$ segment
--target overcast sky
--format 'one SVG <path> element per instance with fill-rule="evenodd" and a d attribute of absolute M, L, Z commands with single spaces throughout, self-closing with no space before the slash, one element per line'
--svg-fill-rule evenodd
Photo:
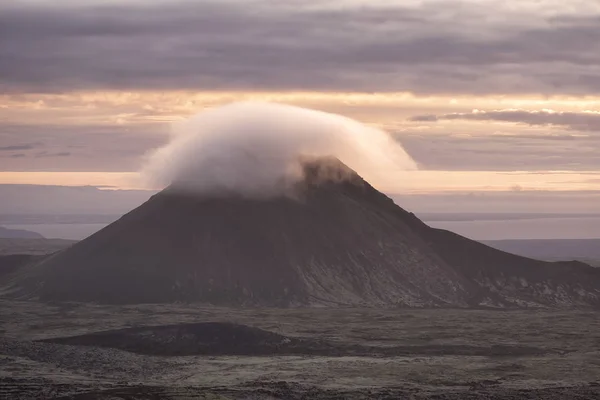
<path fill-rule="evenodd" d="M 600 2 L 574 0 L 466 1 L 248 0 L 189 1 L 85 1 L 3 0 L 0 4 L 0 182 L 63 185 L 105 185 L 123 188 L 134 186 L 132 179 L 148 151 L 167 142 L 171 123 L 215 105 L 238 100 L 256 99 L 278 101 L 339 113 L 388 130 L 418 162 L 420 170 L 404 182 L 391 182 L 383 190 L 389 193 L 444 195 L 450 193 L 505 193 L 539 191 L 565 201 L 555 203 L 558 212 L 579 211 L 567 194 L 600 193 Z"/>

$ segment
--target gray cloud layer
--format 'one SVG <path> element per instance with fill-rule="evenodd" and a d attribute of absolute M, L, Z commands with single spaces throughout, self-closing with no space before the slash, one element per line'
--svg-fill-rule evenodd
<path fill-rule="evenodd" d="M 443 170 L 473 170 L 500 171 L 523 170 L 531 171 L 556 170 L 571 170 L 575 171 L 600 170 L 600 142 L 595 138 L 580 138 L 565 140 L 555 140 L 553 136 L 537 135 L 505 135 L 475 134 L 465 137 L 446 135 L 437 135 L 413 133 L 405 133 L 401 138 L 403 144 L 407 151 L 424 169 Z"/>
<path fill-rule="evenodd" d="M 600 112 L 566 112 L 515 110 L 509 110 L 481 111 L 475 111 L 467 113 L 454 113 L 439 115 L 423 115 L 412 117 L 410 120 L 420 122 L 434 122 L 440 120 L 461 120 L 494 121 L 512 122 L 538 126 L 549 125 L 562 126 L 573 130 L 582 131 L 600 131 Z M 554 136 L 555 139 L 569 139 L 574 138 L 571 136 Z"/>
<path fill-rule="evenodd" d="M 37 158 L 45 158 L 62 157 L 66 157 L 71 156 L 72 152 L 53 152 L 55 153 L 43 151 L 42 152 L 36 153 L 34 156 Z"/>
<path fill-rule="evenodd" d="M 435 169 L 496 170 L 600 170 L 600 112 L 565 112 L 517 110 L 510 110 L 477 111 L 436 115 L 432 114 L 415 116 L 409 119 L 414 122 L 431 123 L 447 120 L 494 121 L 515 123 L 527 126 L 527 132 L 520 132 L 519 128 L 511 127 L 507 132 L 494 132 L 494 128 L 481 123 L 480 133 L 461 134 L 459 125 L 450 129 L 455 130 L 452 134 L 437 134 L 413 132 L 404 132 L 402 138 L 407 151 L 419 162 L 427 168 Z"/>
<path fill-rule="evenodd" d="M 415 131 L 397 132 L 396 137 L 423 169 L 446 170 L 478 170 L 499 171 L 522 170 L 536 171 L 551 170 L 600 170 L 600 135 L 586 137 L 576 136 L 569 131 L 556 131 L 551 134 L 512 134 L 494 135 L 487 132 L 483 127 L 481 133 L 465 136 L 442 133 L 437 134 Z M 118 126 L 49 126 L 45 127 L 16 125 L 0 127 L 0 143 L 18 143 L 19 138 L 26 136 L 41 142 L 37 148 L 28 151 L 0 152 L 0 170 L 9 171 L 138 171 L 145 153 L 162 145 L 168 140 L 165 126 L 140 126 L 127 128 Z M 48 154 L 42 157 L 38 154 L 44 151 Z"/>
<path fill-rule="evenodd" d="M 9 151 L 28 150 L 33 149 L 39 146 L 39 143 L 30 143 L 26 144 L 12 145 L 0 147 L 0 151 Z"/>
<path fill-rule="evenodd" d="M 583 14 L 542 16 L 543 3 L 539 13 L 515 13 L 495 8 L 494 2 L 483 5 L 454 1 L 425 3 L 419 7 L 382 6 L 362 7 L 327 7 L 328 2 L 273 2 L 267 1 L 175 2 L 140 5 L 135 3 L 107 6 L 78 5 L 24 6 L 13 0 L 0 7 L 0 91 L 62 91 L 74 89 L 212 89 L 410 91 L 421 93 L 516 93 L 525 92 L 579 94 L 597 94 L 600 90 L 600 14 Z"/>
<path fill-rule="evenodd" d="M 50 126 L 0 124 L 0 143 L 8 143 L 6 156 L 0 156 L 0 171 L 105 171 L 109 172 L 136 171 L 140 166 L 143 155 L 151 149 L 164 144 L 168 137 L 164 134 L 169 130 L 161 124 L 136 125 L 131 127 L 115 125 L 75 126 Z M 19 144 L 18 139 L 26 137 L 37 142 L 29 144 Z M 9 150 L 23 149 L 12 154 Z"/>

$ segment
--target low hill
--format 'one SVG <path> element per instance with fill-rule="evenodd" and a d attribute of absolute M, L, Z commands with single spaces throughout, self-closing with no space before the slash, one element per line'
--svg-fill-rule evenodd
<path fill-rule="evenodd" d="M 39 239 L 45 238 L 40 234 L 36 232 L 26 230 L 16 229 L 11 229 L 0 226 L 0 238 L 12 238 L 12 239 L 16 238 Z"/>

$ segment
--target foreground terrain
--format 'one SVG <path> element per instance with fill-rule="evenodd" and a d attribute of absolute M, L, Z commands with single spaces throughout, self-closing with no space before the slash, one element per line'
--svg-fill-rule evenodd
<path fill-rule="evenodd" d="M 505 311 L 474 310 L 344 309 L 239 309 L 178 305 L 102 306 L 69 303 L 45 305 L 41 303 L 1 300 L 0 305 L 0 398 L 21 399 L 55 398 L 72 399 L 262 399 L 419 398 L 446 399 L 492 398 L 592 399 L 600 397 L 600 313 L 589 311 L 553 311 L 531 310 Z"/>
<path fill-rule="evenodd" d="M 26 301 L 0 298 L 0 399 L 175 399 L 458 399 L 600 399 L 600 312 L 574 307 L 567 301 L 556 309 L 531 307 L 522 309 L 476 309 L 338 308 L 235 308 L 178 304 L 98 305 L 79 303 Z M 0 281 L 29 265 L 34 265 L 69 243 L 35 240 L 11 240 L 0 241 Z M 519 288 L 494 276 L 494 271 L 507 271 L 492 265 L 484 276 L 493 277 L 507 294 Z M 471 243 L 450 235 L 450 246 L 437 248 L 444 254 L 457 245 Z M 532 280 L 517 267 L 509 274 Z M 552 270 L 559 272 L 562 265 L 557 263 Z M 558 281 L 569 280 L 561 274 Z"/>

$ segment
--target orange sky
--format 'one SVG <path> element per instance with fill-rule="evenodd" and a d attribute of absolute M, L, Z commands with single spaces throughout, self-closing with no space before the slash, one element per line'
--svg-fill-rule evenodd
<path fill-rule="evenodd" d="M 405 135 L 418 135 L 420 139 L 432 146 L 442 138 L 468 138 L 475 134 L 482 140 L 510 135 L 538 135 L 542 138 L 554 131 L 564 131 L 564 127 L 546 126 L 534 126 L 521 123 L 498 121 L 473 121 L 451 120 L 431 123 L 408 121 L 411 116 L 427 114 L 437 115 L 474 110 L 552 110 L 558 112 L 587 112 L 600 110 L 600 98 L 587 97 L 495 96 L 417 96 L 407 93 L 371 93 L 267 92 L 159 92 L 147 91 L 129 92 L 108 91 L 104 92 L 77 92 L 57 94 L 0 95 L 0 121 L 5 125 L 25 125 L 43 131 L 46 126 L 81 127 L 81 135 L 85 140 L 86 130 L 94 126 L 109 126 L 131 128 L 131 136 L 143 138 L 144 131 L 135 128 L 154 125 L 159 126 L 165 141 L 168 136 L 168 123 L 186 118 L 207 107 L 239 100 L 262 100 L 288 103 L 342 114 L 387 130 L 403 143 Z M 453 170 L 442 170 L 421 165 L 421 171 L 407 173 L 404 182 L 383 182 L 380 188 L 390 192 L 414 192 L 498 190 L 600 190 L 600 171 L 593 169 L 538 168 L 533 175 L 531 170 L 518 168 L 510 173 L 511 165 L 500 171 L 475 169 L 461 166 L 458 160 Z M 117 188 L 139 188 L 140 184 L 134 170 L 104 172 L 96 170 L 21 171 L 0 158 L 4 168 L 0 173 L 0 183 L 10 183 L 113 186 Z M 494 142 L 485 146 L 485 151 L 494 150 Z M 590 132 L 578 132 L 585 137 Z M 461 150 L 456 147 L 449 151 Z M 579 155 L 573 153 L 574 160 Z"/>

